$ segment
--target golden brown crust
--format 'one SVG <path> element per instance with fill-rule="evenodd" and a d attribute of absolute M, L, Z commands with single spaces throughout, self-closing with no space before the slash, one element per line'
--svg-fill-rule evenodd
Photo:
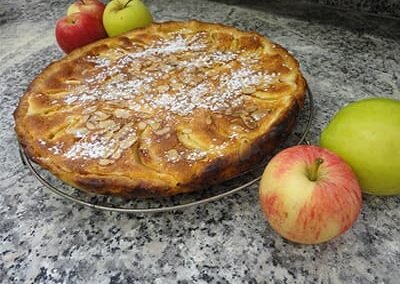
<path fill-rule="evenodd" d="M 64 181 L 78 188 L 98 193 L 127 197 L 171 195 L 191 191 L 232 178 L 254 166 L 275 149 L 289 134 L 303 105 L 306 83 L 300 72 L 298 63 L 284 48 L 253 32 L 244 32 L 223 25 L 191 21 L 159 23 L 112 38 L 102 40 L 76 50 L 60 60 L 51 64 L 31 83 L 14 113 L 18 139 L 29 157 Z"/>

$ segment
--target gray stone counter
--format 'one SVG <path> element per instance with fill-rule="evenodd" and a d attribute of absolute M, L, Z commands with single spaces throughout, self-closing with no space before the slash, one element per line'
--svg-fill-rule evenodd
<path fill-rule="evenodd" d="M 18 101 L 31 80 L 48 64 L 63 55 L 55 44 L 54 30 L 55 21 L 65 13 L 69 1 L 55 1 L 35 0 L 23 2 L 5 0 L 0 3 L 0 257 L 0 283 L 169 283 L 306 283 L 400 283 L 400 196 L 387 198 L 364 196 L 361 215 L 351 230 L 329 243 L 312 246 L 295 245 L 282 239 L 266 224 L 258 204 L 258 185 L 254 185 L 236 194 L 212 203 L 176 212 L 147 215 L 133 215 L 104 212 L 76 205 L 55 195 L 44 188 L 19 161 L 12 114 Z M 192 0 L 182 1 L 151 0 L 147 1 L 157 21 L 195 19 L 229 24 L 245 30 L 256 30 L 289 49 L 298 59 L 315 97 L 315 120 L 311 129 L 310 140 L 315 143 L 321 130 L 336 111 L 349 102 L 368 97 L 390 97 L 400 99 L 400 20 L 387 19 L 335 9 L 320 8 L 316 5 L 296 4 L 291 5 L 258 1 L 245 4 L 240 1 L 230 5 L 221 2 Z"/>

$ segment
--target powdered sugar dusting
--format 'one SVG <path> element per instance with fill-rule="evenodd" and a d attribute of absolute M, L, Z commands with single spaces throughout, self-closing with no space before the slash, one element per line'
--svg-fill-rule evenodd
<path fill-rule="evenodd" d="M 202 34 L 197 34 L 199 35 L 194 37 L 190 40 L 185 39 L 179 34 L 172 40 L 162 39 L 153 46 L 141 52 L 133 53 L 128 55 L 130 59 L 143 58 L 151 56 L 159 56 L 178 53 L 190 51 L 198 51 L 203 50 L 208 46 L 201 42 L 196 42 Z"/>
<path fill-rule="evenodd" d="M 206 80 L 193 87 L 187 86 L 175 93 L 149 94 L 146 98 L 146 102 L 154 108 L 160 108 L 167 109 L 171 112 L 180 115 L 187 115 L 193 112 L 194 109 L 199 108 L 214 111 L 220 111 L 240 106 L 245 101 L 246 97 L 242 95 L 242 89 L 251 86 L 256 86 L 261 83 L 265 84 L 269 84 L 276 75 L 259 72 L 243 67 L 233 72 L 225 74 L 220 77 L 218 84 L 214 84 Z"/>
<path fill-rule="evenodd" d="M 131 112 L 141 113 L 150 110 L 149 113 L 160 115 L 155 120 L 169 122 L 172 116 L 189 116 L 199 109 L 212 112 L 222 113 L 239 108 L 249 99 L 248 92 L 244 92 L 244 88 L 265 89 L 280 75 L 257 70 L 259 63 L 257 56 L 252 56 L 240 50 L 216 50 L 208 48 L 210 39 L 207 33 L 201 32 L 191 36 L 184 36 L 180 34 L 172 34 L 172 38 L 156 40 L 143 49 L 135 51 L 127 51 L 122 49 L 106 51 L 99 56 L 88 56 L 82 59 L 93 66 L 80 84 L 70 84 L 66 93 L 62 99 L 52 102 L 70 105 L 82 105 L 84 109 L 90 106 L 100 106 L 96 113 L 105 112 L 96 118 L 89 113 L 84 132 L 75 132 L 78 141 L 63 153 L 62 147 L 53 147 L 48 150 L 55 154 L 62 154 L 69 159 L 102 159 L 105 166 L 109 158 L 118 159 L 123 151 L 136 141 L 136 130 L 125 133 L 117 133 L 121 125 L 112 119 L 119 119 L 108 110 L 123 105 L 125 112 L 119 111 L 119 116 L 124 115 L 126 119 L 130 118 Z M 176 162 L 183 157 L 190 162 L 206 158 L 208 152 L 197 150 L 183 153 L 168 152 L 167 160 Z M 220 155 L 227 144 L 222 144 L 213 149 Z M 109 138 L 119 134 L 118 140 Z M 229 137 L 236 138 L 238 134 L 234 133 Z M 91 131 L 99 126 L 101 131 Z M 165 129 L 174 128 L 164 124 Z M 161 133 L 163 129 L 154 129 Z M 128 126 L 132 129 L 133 124 Z"/>
<path fill-rule="evenodd" d="M 57 144 L 52 146 L 47 149 L 54 154 L 62 154 L 63 152 L 63 145 L 65 144 L 61 143 L 59 143 Z"/>
<path fill-rule="evenodd" d="M 241 105 L 245 99 L 241 92 L 244 87 L 269 84 L 275 75 L 255 71 L 251 66 L 258 62 L 253 58 L 241 56 L 240 52 L 228 51 L 210 51 L 206 49 L 207 43 L 202 41 L 205 33 L 200 33 L 192 37 L 186 38 L 179 34 L 173 39 L 162 39 L 154 43 L 143 51 L 128 53 L 112 60 L 108 58 L 99 56 L 90 56 L 85 59 L 89 62 L 94 63 L 99 72 L 86 80 L 84 84 L 71 88 L 71 92 L 65 97 L 64 102 L 68 104 L 85 103 L 96 101 L 134 100 L 140 95 L 140 102 L 148 107 L 165 109 L 177 115 L 188 115 L 198 108 L 214 111 L 223 110 Z M 169 84 L 173 82 L 183 83 L 181 87 L 176 90 L 170 88 L 165 92 L 153 92 L 160 81 Z M 229 64 L 237 59 L 240 64 L 239 68 L 231 69 Z M 175 60 L 171 63 L 168 56 L 175 56 Z M 211 74 L 206 71 L 216 69 L 220 70 Z M 153 59 L 155 67 L 150 66 Z M 162 61 L 168 64 L 156 64 Z"/>
<path fill-rule="evenodd" d="M 97 159 L 105 157 L 108 153 L 115 145 L 115 141 L 109 141 L 103 137 L 93 136 L 86 140 L 82 140 L 72 146 L 64 155 L 66 157 L 73 160 L 80 158 L 87 159 Z"/>
<path fill-rule="evenodd" d="M 195 161 L 200 160 L 206 157 L 208 152 L 199 150 L 197 151 L 193 151 L 189 152 L 186 156 L 186 159 L 190 161 Z"/>

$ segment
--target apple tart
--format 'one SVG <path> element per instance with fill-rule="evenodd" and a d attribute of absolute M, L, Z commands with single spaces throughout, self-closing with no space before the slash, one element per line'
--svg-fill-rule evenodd
<path fill-rule="evenodd" d="M 298 62 L 283 48 L 257 33 L 241 31 L 232 27 L 196 21 L 159 23 L 112 38 L 104 39 L 74 51 L 60 60 L 51 64 L 35 78 L 21 99 L 14 114 L 18 140 L 29 157 L 67 183 L 77 188 L 97 193 L 131 198 L 141 196 L 166 196 L 200 189 L 232 178 L 255 166 L 274 150 L 289 134 L 303 105 L 306 83 L 300 71 Z"/>

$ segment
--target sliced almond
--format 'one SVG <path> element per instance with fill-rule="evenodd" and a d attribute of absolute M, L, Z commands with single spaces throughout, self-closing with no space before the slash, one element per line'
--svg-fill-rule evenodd
<path fill-rule="evenodd" d="M 144 130 L 146 128 L 147 124 L 145 122 L 141 121 L 138 123 L 138 129 L 140 130 Z"/>
<path fill-rule="evenodd" d="M 123 149 L 127 149 L 131 147 L 137 140 L 137 136 L 134 134 L 132 135 L 131 135 L 126 139 L 122 141 L 121 140 L 120 147 Z"/>
<path fill-rule="evenodd" d="M 203 80 L 204 79 L 200 76 L 198 75 L 194 75 L 196 76 L 193 76 L 192 81 L 191 83 L 195 85 L 196 85 L 200 84 Z"/>
<path fill-rule="evenodd" d="M 81 123 L 85 123 L 89 118 L 91 116 L 87 115 L 83 115 L 82 117 L 81 115 L 80 121 Z"/>
<path fill-rule="evenodd" d="M 234 132 L 238 132 L 238 131 L 242 132 L 244 130 L 243 127 L 237 124 L 231 124 L 230 127 L 230 129 L 234 131 Z"/>
<path fill-rule="evenodd" d="M 214 69 L 209 69 L 211 70 L 207 71 L 207 75 L 210 77 L 212 77 L 218 75 L 218 71 L 217 71 Z"/>
<path fill-rule="evenodd" d="M 169 127 L 165 127 L 165 128 L 158 130 L 154 131 L 155 134 L 161 136 L 166 134 L 170 132 L 170 128 Z"/>
<path fill-rule="evenodd" d="M 190 84 L 193 83 L 192 76 L 189 74 L 182 74 L 183 77 L 181 78 L 182 82 L 186 84 Z"/>
<path fill-rule="evenodd" d="M 249 86 L 242 88 L 241 91 L 243 94 L 251 94 L 256 92 L 256 88 L 253 86 Z"/>
<path fill-rule="evenodd" d="M 75 136 L 76 137 L 80 138 L 85 136 L 89 131 L 87 128 L 77 128 L 75 129 L 68 129 L 66 132 L 69 134 L 71 134 Z"/>
<path fill-rule="evenodd" d="M 259 109 L 258 108 L 258 107 L 254 105 L 252 105 L 247 107 L 246 106 L 246 111 L 249 113 L 251 113 Z"/>
<path fill-rule="evenodd" d="M 157 87 L 157 90 L 160 92 L 166 92 L 171 88 L 167 85 L 161 85 Z"/>
<path fill-rule="evenodd" d="M 171 86 L 173 89 L 174 90 L 178 91 L 183 89 L 184 87 L 184 85 L 180 83 L 175 83 L 171 84 Z"/>
<path fill-rule="evenodd" d="M 171 55 L 170 56 L 169 55 L 167 59 L 167 63 L 168 65 L 177 66 L 179 63 L 179 61 L 175 55 Z"/>
<path fill-rule="evenodd" d="M 127 135 L 128 137 L 129 133 L 133 130 L 133 124 L 131 123 L 127 123 L 129 124 L 125 124 L 116 134 L 115 132 L 114 138 L 115 140 L 119 140 L 124 139 Z"/>
<path fill-rule="evenodd" d="M 250 129 L 254 129 L 257 128 L 258 125 L 256 121 L 255 121 L 250 117 L 245 115 L 241 115 L 243 116 L 240 116 L 243 122 L 246 126 L 246 127 Z"/>
<path fill-rule="evenodd" d="M 251 113 L 251 117 L 256 121 L 259 121 L 260 120 L 267 115 L 267 112 L 263 110 L 258 110 L 256 111 Z"/>
<path fill-rule="evenodd" d="M 108 128 L 108 131 L 113 132 L 115 132 L 119 130 L 120 128 L 120 124 L 116 123 L 116 124 Z"/>
<path fill-rule="evenodd" d="M 225 109 L 225 114 L 228 115 L 232 115 L 232 109 L 227 109 L 226 111 Z"/>
<path fill-rule="evenodd" d="M 192 129 L 188 128 L 183 128 L 182 131 L 183 133 L 188 134 L 192 133 Z"/>
<path fill-rule="evenodd" d="M 122 155 L 122 151 L 118 150 L 116 151 L 112 154 L 110 158 L 114 160 L 118 160 L 121 156 Z"/>
<path fill-rule="evenodd" d="M 114 115 L 118 118 L 129 118 L 130 116 L 130 111 L 123 109 L 117 109 L 114 111 Z"/>
<path fill-rule="evenodd" d="M 168 161 L 175 162 L 179 160 L 180 158 L 180 156 L 177 150 L 175 149 L 170 149 L 166 154 Z"/>
<path fill-rule="evenodd" d="M 89 132 L 88 129 L 84 128 L 78 128 L 80 129 L 75 129 L 74 136 L 80 138 L 86 136 L 88 133 Z"/>
<path fill-rule="evenodd" d="M 244 110 L 241 109 L 236 111 L 231 115 L 235 117 L 240 117 L 246 115 L 248 115 L 248 112 Z"/>
<path fill-rule="evenodd" d="M 133 98 L 133 95 L 130 93 L 126 93 L 128 94 L 124 94 L 123 97 L 124 100 L 129 100 Z"/>
<path fill-rule="evenodd" d="M 229 122 L 233 125 L 241 125 L 242 123 L 242 122 L 241 118 L 236 118 L 232 120 Z M 245 129 L 241 126 L 239 126 L 243 129 L 241 130 Z"/>
<path fill-rule="evenodd" d="M 140 71 L 142 66 L 141 66 L 140 62 L 133 62 L 130 64 L 130 68 L 135 71 L 137 72 Z"/>
<path fill-rule="evenodd" d="M 95 124 L 92 122 L 91 121 L 87 121 L 85 125 L 87 129 L 92 130 L 96 129 L 97 128 Z"/>
<path fill-rule="evenodd" d="M 155 130 L 159 129 L 161 125 L 160 124 L 159 122 L 151 121 L 150 120 L 149 124 L 152 129 Z"/>
<path fill-rule="evenodd" d="M 204 159 L 207 155 L 207 152 L 196 149 L 194 149 L 194 150 L 186 155 L 186 159 L 188 160 L 195 161 Z"/>
<path fill-rule="evenodd" d="M 146 92 L 146 87 L 142 85 L 138 88 L 139 93 L 143 93 Z"/>
<path fill-rule="evenodd" d="M 168 73 L 164 73 L 166 74 L 162 75 L 161 79 L 165 80 L 169 79 L 170 75 Z"/>
<path fill-rule="evenodd" d="M 151 56 L 149 59 L 154 63 L 160 63 L 162 60 L 160 57 L 155 55 L 156 56 Z"/>
<path fill-rule="evenodd" d="M 146 71 L 150 71 L 151 72 L 160 70 L 160 68 L 159 64 L 154 63 L 154 64 L 151 65 L 146 68 Z"/>
<path fill-rule="evenodd" d="M 102 121 L 107 119 L 112 115 L 108 114 L 107 114 L 101 111 L 95 111 L 93 114 L 95 119 L 98 121 Z"/>
<path fill-rule="evenodd" d="M 114 152 L 118 150 L 118 144 L 114 144 L 108 148 L 103 154 L 102 156 L 101 154 L 101 158 L 106 159 L 113 155 Z"/>
<path fill-rule="evenodd" d="M 97 123 L 97 127 L 102 129 L 114 127 L 117 124 L 112 120 L 103 120 L 105 121 L 100 121 Z"/>
<path fill-rule="evenodd" d="M 187 84 L 192 87 L 196 87 L 199 83 L 199 81 L 193 78 L 193 79 L 188 82 Z"/>
<path fill-rule="evenodd" d="M 106 138 L 107 142 L 109 140 L 112 138 L 113 138 L 114 134 L 112 131 L 107 131 L 103 136 L 105 140 Z"/>
<path fill-rule="evenodd" d="M 205 121 L 207 125 L 211 125 L 212 123 L 212 118 L 208 116 Z"/>
<path fill-rule="evenodd" d="M 80 83 L 80 81 L 75 79 L 68 79 L 64 81 L 66 84 L 75 85 L 79 85 Z"/>
<path fill-rule="evenodd" d="M 148 60 L 149 61 L 144 61 L 142 64 L 143 67 L 148 67 L 153 64 L 152 63 L 152 62 Z"/>
<path fill-rule="evenodd" d="M 128 100 L 127 100 L 120 100 L 116 102 L 115 107 L 120 108 L 121 108 L 125 109 L 129 107 L 130 103 Z M 125 97 L 123 98 L 125 99 Z"/>
<path fill-rule="evenodd" d="M 98 164 L 102 166 L 106 166 L 114 163 L 114 160 L 108 159 L 100 159 L 99 161 L 98 159 Z"/>
<path fill-rule="evenodd" d="M 76 129 L 72 128 L 68 128 L 68 130 L 67 128 L 65 132 L 68 134 L 74 134 L 74 133 Z M 85 129 L 87 130 L 86 127 Z"/>
<path fill-rule="evenodd" d="M 172 155 L 177 156 L 178 155 L 178 151 L 175 149 L 170 149 L 170 151 L 169 149 L 167 153 Z"/>
<path fill-rule="evenodd" d="M 89 107 L 88 107 L 84 109 L 83 108 L 82 114 L 84 115 L 92 113 L 96 111 L 97 107 L 98 106 L 93 106 Z"/>

